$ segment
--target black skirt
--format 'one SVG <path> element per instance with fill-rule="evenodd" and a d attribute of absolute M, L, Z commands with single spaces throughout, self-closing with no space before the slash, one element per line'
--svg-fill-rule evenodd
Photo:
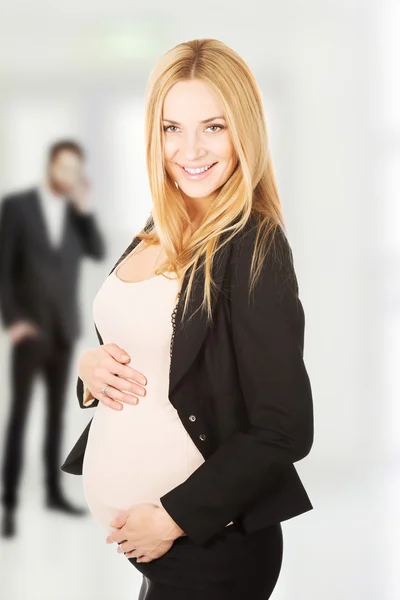
<path fill-rule="evenodd" d="M 127 559 L 143 574 L 143 581 L 138 600 L 224 600 L 268 600 L 277 582 L 281 568 L 283 555 L 283 538 L 281 524 L 278 523 L 247 535 L 239 524 L 235 523 L 228 526 L 205 545 L 201 546 L 193 542 L 186 536 L 177 538 L 169 550 L 159 558 L 147 563 L 138 563 L 135 557 Z"/>

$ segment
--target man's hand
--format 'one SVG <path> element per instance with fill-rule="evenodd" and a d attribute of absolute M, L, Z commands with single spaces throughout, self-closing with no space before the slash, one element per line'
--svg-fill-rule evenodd
<path fill-rule="evenodd" d="M 164 555 L 171 547 L 176 538 L 186 535 L 183 531 L 173 520 L 164 508 L 155 504 L 145 503 L 136 505 L 120 514 L 117 518 L 110 522 L 110 526 L 118 529 L 112 533 L 106 538 L 106 543 L 119 542 L 118 553 L 124 553 L 127 558 L 136 557 L 138 562 L 149 562 Z"/>
<path fill-rule="evenodd" d="M 87 177 L 88 176 L 82 176 L 70 195 L 72 202 L 78 212 L 83 213 L 90 213 L 92 209 L 91 190 L 91 185 Z"/>
<path fill-rule="evenodd" d="M 40 330 L 37 325 L 29 321 L 21 320 L 12 324 L 7 330 L 8 335 L 9 335 L 12 343 L 15 344 L 21 341 L 26 337 L 38 336 Z"/>

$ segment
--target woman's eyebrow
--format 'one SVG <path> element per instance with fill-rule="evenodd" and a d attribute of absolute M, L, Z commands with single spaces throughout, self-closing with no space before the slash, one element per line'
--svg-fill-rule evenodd
<path fill-rule="evenodd" d="M 226 119 L 222 116 L 216 116 L 218 117 L 212 117 L 198 122 L 201 124 L 205 124 L 212 121 L 219 119 L 221 119 L 225 120 Z M 174 125 L 180 125 L 180 123 L 175 121 L 164 118 L 163 117 L 163 121 L 166 121 L 173 124 Z"/>

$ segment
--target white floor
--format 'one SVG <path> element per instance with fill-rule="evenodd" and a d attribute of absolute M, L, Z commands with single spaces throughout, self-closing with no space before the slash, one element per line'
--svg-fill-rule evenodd
<path fill-rule="evenodd" d="M 116 553 L 116 545 L 105 545 L 105 536 L 93 523 L 90 517 L 76 518 L 49 512 L 42 508 L 40 494 L 35 493 L 30 495 L 19 514 L 18 523 L 18 537 L 12 540 L 4 539 L 0 540 L 0 557 L 1 571 L 0 594 L 1 600 L 92 600 L 113 599 L 122 596 L 133 600 L 137 598 L 142 576 L 135 569 L 126 558 Z M 80 495 L 70 493 L 69 497 Z"/>

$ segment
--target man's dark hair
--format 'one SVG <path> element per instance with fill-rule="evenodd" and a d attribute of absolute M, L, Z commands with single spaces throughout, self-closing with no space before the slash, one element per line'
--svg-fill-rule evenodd
<path fill-rule="evenodd" d="M 63 151 L 69 151 L 75 153 L 83 161 L 85 157 L 85 153 L 83 147 L 77 142 L 73 140 L 68 139 L 64 139 L 56 142 L 51 145 L 49 149 L 48 158 L 48 162 L 52 163 L 59 153 Z"/>

